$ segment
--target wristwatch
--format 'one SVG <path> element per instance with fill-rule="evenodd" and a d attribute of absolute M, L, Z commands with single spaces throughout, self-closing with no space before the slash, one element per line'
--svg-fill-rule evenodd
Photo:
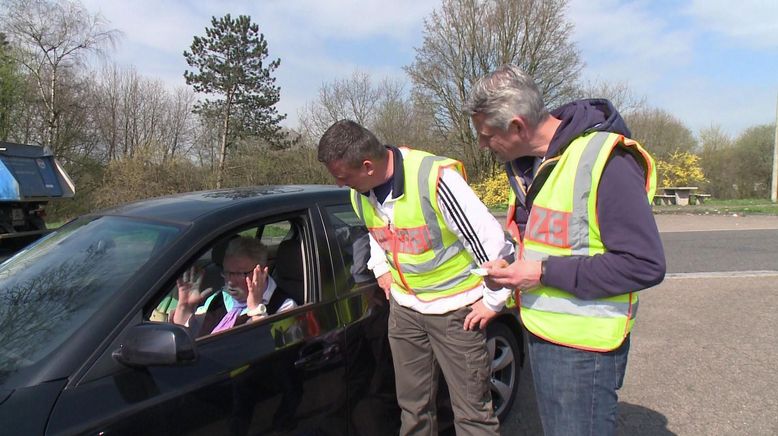
<path fill-rule="evenodd" d="M 263 316 L 267 315 L 267 309 L 265 304 L 260 304 L 256 307 L 246 312 L 247 315 L 251 317 L 259 316 Z"/>
<path fill-rule="evenodd" d="M 539 283 L 543 284 L 543 282 L 546 272 L 546 260 L 542 260 L 541 263 L 541 271 L 539 279 Z"/>

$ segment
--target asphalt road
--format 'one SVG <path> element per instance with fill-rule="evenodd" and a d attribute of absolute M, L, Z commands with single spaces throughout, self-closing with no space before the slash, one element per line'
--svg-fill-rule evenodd
<path fill-rule="evenodd" d="M 778 314 L 778 217 L 696 216 L 660 216 L 657 220 L 665 248 L 668 265 L 668 275 L 663 283 L 641 294 L 640 312 L 634 330 L 625 384 L 620 393 L 618 424 L 618 434 L 631 436 L 678 435 L 702 436 L 715 435 L 778 435 L 778 337 L 775 326 Z M 519 397 L 501 431 L 503 435 L 542 435 L 536 408 L 529 366 L 525 364 L 521 377 Z"/>

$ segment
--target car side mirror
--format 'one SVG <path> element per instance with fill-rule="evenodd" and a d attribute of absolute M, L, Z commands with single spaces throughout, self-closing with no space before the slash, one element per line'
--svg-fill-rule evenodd
<path fill-rule="evenodd" d="M 197 354 L 194 341 L 188 329 L 180 325 L 168 323 L 143 323 L 132 327 L 121 342 L 120 347 L 112 353 L 112 357 L 121 364 L 132 366 L 156 366 L 184 364 L 194 362 L 197 358 Z"/>

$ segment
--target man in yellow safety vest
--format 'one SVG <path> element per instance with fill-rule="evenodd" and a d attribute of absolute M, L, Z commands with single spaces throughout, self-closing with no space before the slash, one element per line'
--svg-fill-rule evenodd
<path fill-rule="evenodd" d="M 666 269 L 663 249 L 650 204 L 655 191 L 656 173 L 653 158 L 636 142 L 630 139 L 630 131 L 610 101 L 601 99 L 579 100 L 547 112 L 535 81 L 516 66 L 506 65 L 480 79 L 472 88 L 465 110 L 471 115 L 481 147 L 490 149 L 505 165 L 511 189 L 507 224 L 519 247 L 518 260 L 511 264 L 501 261 L 487 263 L 487 285 L 496 288 L 507 286 L 517 290 L 522 323 L 528 332 L 527 340 L 540 416 L 546 435 L 613 435 L 616 429 L 617 390 L 623 382 L 629 348 L 629 335 L 638 310 L 638 291 L 662 282 Z"/>
<path fill-rule="evenodd" d="M 370 232 L 371 256 L 368 264 L 390 301 L 389 340 L 394 363 L 398 402 L 402 410 L 401 434 L 437 435 L 435 400 L 439 370 L 443 371 L 449 390 L 455 417 L 456 433 L 464 435 L 498 435 L 499 424 L 493 412 L 489 386 L 490 364 L 483 327 L 502 308 L 511 290 L 499 287 L 494 290 L 485 287 L 482 277 L 470 271 L 489 261 L 513 257 L 513 245 L 499 224 L 466 183 L 463 166 L 458 161 L 405 147 L 385 146 L 367 129 L 353 121 L 341 120 L 332 125 L 319 140 L 318 156 L 339 185 L 352 187 L 352 206 Z"/>

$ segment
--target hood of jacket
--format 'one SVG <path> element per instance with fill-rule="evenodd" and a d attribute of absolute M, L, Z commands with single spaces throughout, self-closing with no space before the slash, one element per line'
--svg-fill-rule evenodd
<path fill-rule="evenodd" d="M 561 121 L 550 143 L 546 156 L 551 157 L 559 154 L 577 137 L 583 134 L 596 131 L 617 133 L 631 138 L 631 133 L 624 120 L 611 102 L 605 99 L 585 99 L 575 101 L 564 105 L 554 110 L 550 114 Z"/>

